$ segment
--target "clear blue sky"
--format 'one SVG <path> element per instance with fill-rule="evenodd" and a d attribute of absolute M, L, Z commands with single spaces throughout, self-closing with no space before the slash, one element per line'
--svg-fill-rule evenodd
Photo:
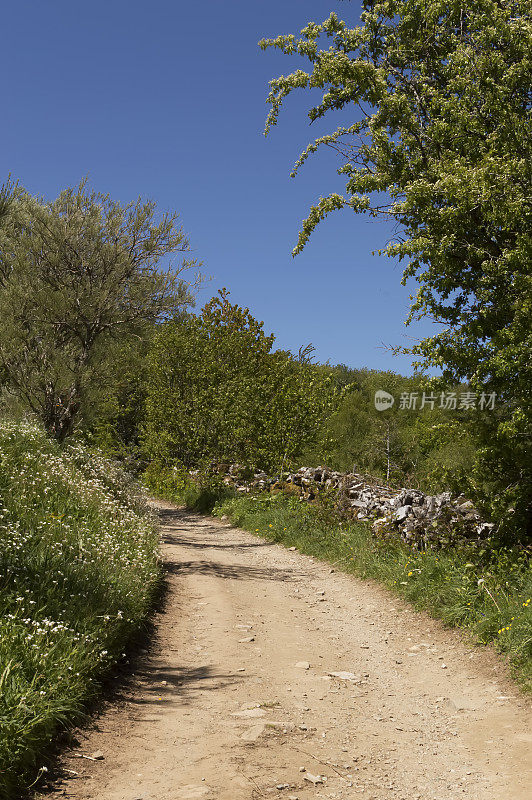
<path fill-rule="evenodd" d="M 176 0 L 94 0 L 89 4 L 70 0 L 21 0 L 3 5 L 0 79 L 3 117 L 0 152 L 0 184 L 9 172 L 33 193 L 50 197 L 87 174 L 93 187 L 125 202 L 140 195 L 154 199 L 162 209 L 178 210 L 195 251 L 212 279 L 199 293 L 201 305 L 223 285 L 230 289 L 233 301 L 248 307 L 277 336 L 277 347 L 296 350 L 311 341 L 320 361 L 409 372 L 409 358 L 394 358 L 380 343 L 407 344 L 406 336 L 425 335 L 430 324 L 404 329 L 409 290 L 400 286 L 401 267 L 387 258 L 370 255 L 391 236 L 391 227 L 345 212 L 322 224 L 301 256 L 291 257 L 299 226 L 309 206 L 321 195 L 343 188 L 331 153 L 313 157 L 296 180 L 289 177 L 292 164 L 309 141 L 334 124 L 330 119 L 321 129 L 310 126 L 306 113 L 309 97 L 292 98 L 276 129 L 263 138 L 268 80 L 291 70 L 296 62 L 272 51 L 262 52 L 256 44 L 264 36 L 298 32 L 309 19 L 320 21 L 335 9 L 342 18 L 358 21 L 359 1 L 339 3 L 334 0 L 214 0 L 186 2 Z"/>

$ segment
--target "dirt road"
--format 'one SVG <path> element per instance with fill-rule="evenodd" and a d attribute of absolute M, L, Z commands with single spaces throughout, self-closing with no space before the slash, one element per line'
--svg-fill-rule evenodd
<path fill-rule="evenodd" d="M 529 800 L 532 782 L 530 705 L 507 679 L 504 668 L 492 653 L 466 645 L 458 634 L 409 609 L 381 588 L 334 571 L 328 566 L 220 522 L 162 506 L 164 552 L 170 589 L 164 611 L 158 615 L 156 640 L 122 702 L 108 705 L 78 749 L 67 754 L 64 763 L 72 777 L 57 788 L 70 800 L 257 800 L 261 798 L 363 798 L 367 800 L 455 800 Z M 105 757 L 94 761 L 79 757 L 97 751 Z"/>

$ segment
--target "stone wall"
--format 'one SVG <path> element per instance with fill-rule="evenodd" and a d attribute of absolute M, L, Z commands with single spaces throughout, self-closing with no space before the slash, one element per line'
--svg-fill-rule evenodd
<path fill-rule="evenodd" d="M 462 496 L 453 498 L 448 492 L 432 495 L 413 489 L 394 489 L 378 484 L 367 477 L 354 473 L 342 473 L 322 467 L 311 468 L 303 467 L 296 472 L 273 477 L 260 472 L 248 477 L 237 465 L 228 469 L 224 476 L 224 482 L 240 493 L 255 491 L 283 492 L 298 496 L 301 500 L 312 501 L 325 493 L 332 497 L 336 507 L 343 516 L 369 522 L 378 537 L 396 537 L 417 548 L 436 547 L 461 540 L 481 542 L 491 534 L 494 525 L 483 520 L 471 501 Z"/>

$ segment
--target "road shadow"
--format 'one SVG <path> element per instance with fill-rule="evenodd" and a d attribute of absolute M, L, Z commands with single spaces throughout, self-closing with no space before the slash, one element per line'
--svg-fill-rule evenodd
<path fill-rule="evenodd" d="M 245 565 L 226 564 L 214 561 L 203 560 L 181 561 L 167 561 L 164 566 L 167 573 L 179 576 L 188 575 L 199 575 L 212 576 L 229 580 L 251 580 L 289 582 L 296 580 L 301 576 L 293 570 L 288 570 L 271 567 L 267 568 Z"/>
<path fill-rule="evenodd" d="M 233 550 L 246 549 L 253 549 L 272 546 L 271 542 L 260 540 L 256 542 L 228 543 L 205 543 L 189 537 L 190 532 L 189 528 L 177 528 L 173 527 L 172 531 L 168 531 L 163 534 L 162 539 L 163 543 L 173 545 L 181 545 L 197 549 Z"/>
<path fill-rule="evenodd" d="M 288 582 L 300 579 L 302 573 L 293 569 L 285 569 L 237 564 L 225 564 L 215 560 L 205 559 L 178 561 L 166 556 L 164 567 L 167 574 L 180 575 L 194 574 L 209 575 L 230 580 L 263 580 Z M 164 530 L 162 540 L 165 544 L 190 548 L 194 550 L 233 551 L 237 553 L 271 546 L 271 542 L 259 539 L 249 542 L 237 542 L 201 541 L 201 532 L 196 536 L 190 533 L 190 525 L 205 521 L 204 517 L 182 509 L 164 509 L 160 512 L 161 524 L 166 527 L 170 525 L 170 530 Z M 220 526 L 220 530 L 224 532 L 224 527 Z"/>
<path fill-rule="evenodd" d="M 206 518 L 205 516 L 183 508 L 157 508 L 154 509 L 161 521 L 162 525 L 170 524 L 174 521 L 183 521 L 183 522 L 195 524 L 199 522 L 205 524 Z"/>
<path fill-rule="evenodd" d="M 197 693 L 222 689 L 227 686 L 242 682 L 242 675 L 222 672 L 211 665 L 203 665 L 194 667 L 174 666 L 152 659 L 140 650 L 124 673 L 113 675 L 118 684 L 113 687 L 110 681 L 105 693 L 92 708 L 91 719 L 87 714 L 84 727 L 65 733 L 57 739 L 54 754 L 49 757 L 46 781 L 40 782 L 37 796 L 30 791 L 26 797 L 18 800 L 42 800 L 58 793 L 68 796 L 68 787 L 75 778 L 71 772 L 72 759 L 80 758 L 86 750 L 83 744 L 89 732 L 101 730 L 100 720 L 105 724 L 104 713 L 114 706 L 127 704 L 126 718 L 130 723 L 158 721 L 161 713 L 173 706 L 187 706 L 193 704 Z"/>
<path fill-rule="evenodd" d="M 193 702 L 196 692 L 215 691 L 242 681 L 242 675 L 221 672 L 211 665 L 204 665 L 197 667 L 172 666 L 158 663 L 153 665 L 148 665 L 137 673 L 137 696 L 129 696 L 127 700 L 130 707 L 144 708 L 152 706 L 164 709 L 168 702 L 181 705 L 187 705 Z"/>

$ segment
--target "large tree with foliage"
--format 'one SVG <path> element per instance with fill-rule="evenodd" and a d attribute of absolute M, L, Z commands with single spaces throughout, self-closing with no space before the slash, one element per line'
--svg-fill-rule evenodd
<path fill-rule="evenodd" d="M 248 310 L 231 303 L 225 289 L 209 302 L 198 316 L 191 315 L 185 320 L 167 323 L 159 327 L 149 354 L 146 393 L 145 447 L 151 458 L 164 464 L 179 464 L 186 467 L 206 466 L 210 462 L 224 462 L 278 470 L 289 464 L 311 440 L 320 435 L 325 418 L 330 414 L 337 394 L 329 378 L 315 369 L 304 356 L 297 360 L 285 351 L 272 351 L 274 335 L 265 335 L 262 322 L 257 321 Z"/>
<path fill-rule="evenodd" d="M 532 527 L 530 505 L 532 494 L 531 455 L 532 317 L 532 227 L 531 22 L 529 0 L 364 0 L 360 26 L 347 24 L 333 14 L 322 24 L 309 23 L 298 38 L 290 35 L 260 42 L 263 48 L 274 47 L 289 55 L 299 54 L 311 64 L 307 71 L 299 69 L 271 82 L 267 130 L 276 123 L 284 99 L 296 89 L 320 90 L 322 99 L 308 110 L 311 122 L 340 110 L 353 118 L 310 144 L 297 162 L 294 174 L 310 154 L 325 146 L 336 149 L 342 161 L 338 172 L 345 177 L 345 195 L 335 193 L 320 199 L 303 224 L 294 254 L 303 249 L 316 225 L 334 210 L 345 208 L 375 217 L 393 218 L 398 224 L 398 236 L 386 249 L 387 254 L 406 261 L 403 282 L 415 277 L 419 285 L 408 319 L 427 316 L 444 326 L 410 350 L 424 367 L 438 366 L 449 381 L 469 380 L 474 385 L 497 392 L 507 411 L 494 424 L 486 423 L 485 469 L 499 470 L 498 490 L 505 488 L 508 501 Z"/>
<path fill-rule="evenodd" d="M 39 201 L 23 191 L 12 199 L 0 230 L 0 366 L 7 384 L 42 421 L 52 435 L 61 440 L 70 434 L 105 372 L 101 368 L 108 361 L 114 340 L 142 336 L 153 323 L 181 312 L 191 301 L 189 287 L 181 273 L 195 264 L 188 241 L 174 214 L 157 215 L 154 203 L 140 200 L 124 205 L 105 195 L 91 191 L 83 181 L 77 188 L 64 190 L 54 202 Z M 180 263 L 161 268 L 161 261 L 175 252 L 180 254 Z"/>

